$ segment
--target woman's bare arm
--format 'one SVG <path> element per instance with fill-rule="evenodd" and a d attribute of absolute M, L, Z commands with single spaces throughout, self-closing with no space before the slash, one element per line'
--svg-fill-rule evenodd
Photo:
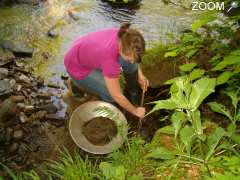
<path fill-rule="evenodd" d="M 129 112 L 141 118 L 143 118 L 145 114 L 145 108 L 140 107 L 136 107 L 131 104 L 131 103 L 122 93 L 120 85 L 119 80 L 118 78 L 112 78 L 104 77 L 105 79 L 106 85 L 109 92 L 112 97 L 118 104 Z"/>

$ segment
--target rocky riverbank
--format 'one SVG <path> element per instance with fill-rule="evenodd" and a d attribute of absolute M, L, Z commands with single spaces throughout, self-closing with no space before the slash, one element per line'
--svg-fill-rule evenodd
<path fill-rule="evenodd" d="M 5 42 L 1 44 L 2 47 L 0 55 L 0 148 L 0 162 L 9 167 L 18 170 L 25 169 L 29 166 L 33 166 L 33 161 L 38 161 L 48 157 L 51 151 L 53 145 L 50 141 L 47 133 L 56 127 L 64 126 L 67 117 L 64 111 L 65 106 L 62 100 L 62 93 L 64 89 L 62 85 L 51 83 L 45 83 L 41 77 L 34 76 L 31 68 L 27 65 L 31 58 L 33 51 L 31 48 L 27 49 L 18 48 L 9 42 Z M 66 80 L 66 76 L 61 77 Z"/>

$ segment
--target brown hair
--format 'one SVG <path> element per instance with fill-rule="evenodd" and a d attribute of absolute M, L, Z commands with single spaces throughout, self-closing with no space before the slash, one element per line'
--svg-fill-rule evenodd
<path fill-rule="evenodd" d="M 122 45 L 122 52 L 125 53 L 129 52 L 133 52 L 135 61 L 136 62 L 140 63 L 141 62 L 141 58 L 143 54 L 145 51 L 145 42 L 144 38 L 140 32 L 135 29 L 129 27 L 132 25 L 129 23 L 123 23 L 120 28 L 118 32 L 118 37 Z"/>

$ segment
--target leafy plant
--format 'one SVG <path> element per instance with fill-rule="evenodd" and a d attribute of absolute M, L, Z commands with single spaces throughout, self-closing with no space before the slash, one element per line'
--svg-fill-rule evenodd
<path fill-rule="evenodd" d="M 7 173 L 12 180 L 27 180 L 25 179 L 32 180 L 41 180 L 41 178 L 37 172 L 33 170 L 32 170 L 28 172 L 26 171 L 19 174 L 18 174 L 14 172 L 6 166 L 2 164 L 1 165 Z M 44 174 L 47 175 L 49 180 L 51 180 L 52 179 L 50 175 Z M 1 180 L 1 176 L 0 178 Z"/>
<path fill-rule="evenodd" d="M 240 121 L 240 109 L 238 108 L 238 104 L 240 100 L 239 91 L 239 90 L 237 91 L 230 91 L 225 93 L 231 98 L 231 101 L 234 108 L 234 112 L 231 114 L 230 110 L 228 110 L 223 104 L 213 101 L 215 102 L 209 102 L 208 105 L 210 106 L 211 110 L 215 112 L 223 115 L 229 119 L 232 123 L 232 124 L 236 124 L 237 121 Z"/>
<path fill-rule="evenodd" d="M 106 162 L 101 162 L 103 163 L 100 163 L 99 167 L 103 174 L 106 179 L 113 179 L 124 180 L 126 175 L 126 170 L 123 165 L 114 166 L 110 163 Z"/>
<path fill-rule="evenodd" d="M 77 153 L 76 152 L 72 157 L 68 151 L 69 150 L 64 149 L 61 153 L 61 155 L 58 161 L 50 161 L 49 167 L 50 167 L 49 173 L 54 177 L 56 177 L 62 179 L 66 179 L 71 180 L 80 179 L 86 180 L 96 178 L 100 178 L 99 173 L 95 164 L 91 163 L 88 159 L 89 158 L 84 159 Z"/>

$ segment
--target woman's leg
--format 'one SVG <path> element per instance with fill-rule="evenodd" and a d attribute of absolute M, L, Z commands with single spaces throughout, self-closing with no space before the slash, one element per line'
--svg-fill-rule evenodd
<path fill-rule="evenodd" d="M 140 101 L 140 87 L 138 81 L 138 64 L 134 63 L 130 63 L 126 61 L 122 58 L 120 56 L 119 62 L 123 70 L 123 72 L 126 83 L 125 93 L 133 104 L 138 105 L 139 105 Z"/>
<path fill-rule="evenodd" d="M 109 92 L 107 89 L 104 78 L 100 70 L 95 70 L 91 72 L 85 79 L 81 80 L 74 80 L 76 79 L 72 78 L 73 85 L 79 89 L 79 90 L 87 92 L 91 94 L 97 95 L 98 96 L 103 100 L 111 103 L 114 102 L 114 101 Z"/>

